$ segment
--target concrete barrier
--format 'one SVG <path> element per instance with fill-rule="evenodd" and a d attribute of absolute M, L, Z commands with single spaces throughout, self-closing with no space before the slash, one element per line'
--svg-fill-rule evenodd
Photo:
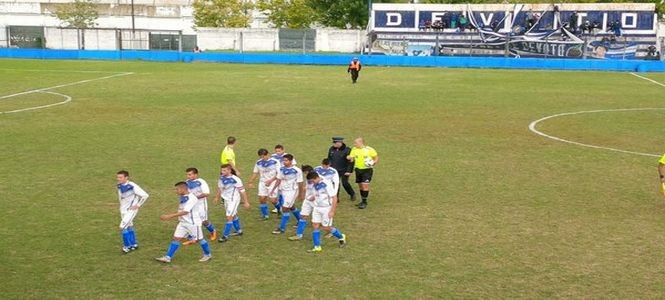
<path fill-rule="evenodd" d="M 261 64 L 347 65 L 354 55 L 281 54 L 201 53 L 162 51 L 122 51 L 100 50 L 64 50 L 0 48 L 0 57 L 11 58 L 45 59 L 122 60 L 135 60 L 181 62 L 205 62 Z M 644 72 L 665 72 L 665 62 L 657 61 L 631 60 L 560 59 L 514 58 L 480 57 L 428 57 L 406 56 L 359 56 L 364 65 L 387 66 L 420 67 L 521 69 L 578 70 Z"/>

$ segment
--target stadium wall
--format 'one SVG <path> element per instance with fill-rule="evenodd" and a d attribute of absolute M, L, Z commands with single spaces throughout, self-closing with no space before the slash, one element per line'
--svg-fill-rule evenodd
<path fill-rule="evenodd" d="M 287 49 L 280 49 L 280 44 L 279 29 L 239 28 L 197 28 L 198 46 L 204 50 L 264 51 L 278 51 Z M 348 53 L 359 52 L 361 50 L 366 38 L 366 32 L 363 30 L 349 30 L 327 29 L 315 29 L 315 51 L 332 52 L 344 52 Z M 302 41 L 294 39 L 293 43 L 298 43 Z"/>
<path fill-rule="evenodd" d="M 233 63 L 262 64 L 294 64 L 317 65 L 334 65 L 345 66 L 353 56 L 346 55 L 273 54 L 219 53 L 194 53 L 170 51 L 123 51 L 24 49 L 0 48 L 0 57 L 7 58 L 42 59 L 99 60 L 136 60 L 178 62 L 210 62 Z M 665 63 L 657 61 L 623 60 L 558 59 L 475 57 L 430 57 L 396 56 L 361 56 L 360 59 L 366 66 L 442 67 L 457 68 L 485 68 L 518 69 L 582 70 L 611 71 L 665 72 Z"/>

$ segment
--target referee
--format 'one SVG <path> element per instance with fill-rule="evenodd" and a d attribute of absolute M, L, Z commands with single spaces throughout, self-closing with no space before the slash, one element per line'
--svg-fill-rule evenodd
<path fill-rule="evenodd" d="M 378 163 L 379 159 L 378 154 L 374 148 L 365 145 L 365 140 L 361 137 L 354 139 L 354 147 L 347 158 L 349 161 L 354 163 L 356 178 L 356 182 L 359 186 L 362 201 L 358 206 L 359 209 L 366 209 L 370 190 L 370 182 L 372 181 L 373 173 L 373 167 Z"/>
<path fill-rule="evenodd" d="M 350 197 L 351 201 L 355 201 L 356 197 L 355 191 L 349 182 L 349 178 L 353 171 L 353 165 L 347 158 L 350 154 L 351 149 L 343 142 L 345 138 L 341 137 L 332 137 L 332 143 L 333 143 L 328 152 L 328 160 L 330 161 L 331 167 L 337 171 L 340 179 L 341 184 L 346 192 Z M 338 189 L 338 195 L 340 190 Z"/>
<path fill-rule="evenodd" d="M 220 161 L 221 165 L 229 164 L 231 167 L 233 175 L 240 176 L 240 173 L 236 165 L 236 160 L 235 156 L 234 147 L 236 143 L 236 138 L 230 135 L 227 139 L 227 144 L 221 153 L 220 157 Z"/>

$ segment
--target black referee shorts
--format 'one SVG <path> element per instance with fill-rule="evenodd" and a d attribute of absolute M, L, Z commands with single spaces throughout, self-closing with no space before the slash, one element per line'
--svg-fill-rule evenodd
<path fill-rule="evenodd" d="M 364 169 L 360 169 L 356 168 L 355 171 L 356 183 L 370 183 L 372 179 L 373 174 L 373 170 L 372 168 Z"/>

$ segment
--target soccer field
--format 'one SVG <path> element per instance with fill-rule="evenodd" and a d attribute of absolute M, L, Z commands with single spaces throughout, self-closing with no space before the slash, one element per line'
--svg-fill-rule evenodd
<path fill-rule="evenodd" d="M 54 107 L 0 114 L 0 150 L 3 154 L 0 192 L 4 215 L 0 233 L 0 292 L 5 298 L 387 298 L 665 298 L 665 199 L 660 195 L 656 169 L 658 155 L 664 151 L 665 87 L 628 73 L 365 67 L 358 84 L 351 85 L 345 67 L 124 62 L 4 60 L 0 60 L 0 111 L 6 112 L 64 102 Z M 343 195 L 334 224 L 348 235 L 349 245 L 341 250 L 333 239 L 323 239 L 324 251 L 316 256 L 305 252 L 311 247 L 311 228 L 307 229 L 304 241 L 294 242 L 270 233 L 279 220 L 260 221 L 255 189 L 249 191 L 252 208 L 240 211 L 245 235 L 223 244 L 212 242 L 213 260 L 199 264 L 199 246 L 181 247 L 170 266 L 153 261 L 167 249 L 177 221 L 160 221 L 159 215 L 178 209 L 172 184 L 185 178 L 185 167 L 198 167 L 203 178 L 213 185 L 218 175 L 219 153 L 228 135 L 238 137 L 236 152 L 242 179 L 248 181 L 258 148 L 284 144 L 300 163 L 317 165 L 327 153 L 331 136 L 364 137 L 382 158 L 376 169 L 368 209 L 360 211 Z M 114 172 L 127 168 L 135 181 L 151 194 L 135 221 L 140 250 L 122 255 Z M 601 148 L 590 148 L 548 139 L 529 130 L 530 122 L 559 113 L 629 108 L 664 108 L 660 110 L 604 111 L 563 116 L 539 122 L 536 129 L 548 135 Z M 211 221 L 220 229 L 223 225 L 223 209 L 211 208 Z M 640 74 L 664 85 L 665 74 Z M 5 96 L 59 85 L 63 87 L 12 96 Z M 611 151 L 606 148 L 642 153 L 634 154 Z"/>

